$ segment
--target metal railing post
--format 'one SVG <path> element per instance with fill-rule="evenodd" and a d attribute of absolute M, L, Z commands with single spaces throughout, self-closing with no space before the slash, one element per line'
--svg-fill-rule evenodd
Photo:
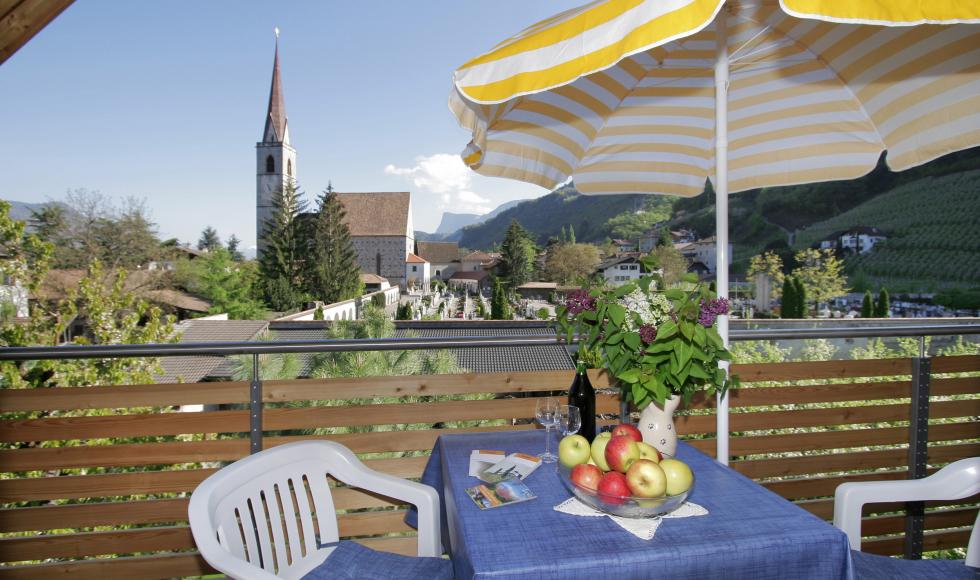
<path fill-rule="evenodd" d="M 909 479 L 919 479 L 926 476 L 928 452 L 928 431 L 930 387 L 931 359 L 925 356 L 912 358 L 912 391 L 911 395 L 908 457 Z M 906 502 L 904 550 L 904 559 L 921 559 L 924 534 L 924 501 Z M 925 354 L 922 347 L 921 354 Z"/>
<path fill-rule="evenodd" d="M 250 407 L 249 418 L 250 440 L 250 453 L 254 454 L 262 450 L 263 446 L 263 429 L 262 425 L 263 413 L 262 388 L 262 381 L 259 372 L 259 355 L 256 353 L 252 355 L 252 378 L 250 386 Z"/>

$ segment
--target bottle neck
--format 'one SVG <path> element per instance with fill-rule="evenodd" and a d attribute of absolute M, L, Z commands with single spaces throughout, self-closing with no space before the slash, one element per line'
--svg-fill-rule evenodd
<path fill-rule="evenodd" d="M 583 375 L 586 374 L 586 365 L 583 361 L 579 361 L 577 364 L 577 374 Z"/>

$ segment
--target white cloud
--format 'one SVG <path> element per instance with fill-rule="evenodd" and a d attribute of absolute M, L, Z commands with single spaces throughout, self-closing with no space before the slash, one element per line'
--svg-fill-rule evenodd
<path fill-rule="evenodd" d="M 490 200 L 471 190 L 472 172 L 467 168 L 458 155 L 446 154 L 437 154 L 429 156 L 417 156 L 415 166 L 408 168 L 400 168 L 390 164 L 385 167 L 385 173 L 411 180 L 415 186 L 424 192 L 436 194 L 441 204 L 440 209 L 454 212 L 483 214 L 491 211 Z"/>

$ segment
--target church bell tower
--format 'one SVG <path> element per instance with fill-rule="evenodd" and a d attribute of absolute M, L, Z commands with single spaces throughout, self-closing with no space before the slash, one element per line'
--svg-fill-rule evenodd
<path fill-rule="evenodd" d="M 257 175 L 256 222 L 257 256 L 261 257 L 265 244 L 263 233 L 266 221 L 272 216 L 272 195 L 296 180 L 296 150 L 291 146 L 281 82 L 280 65 L 278 50 L 279 29 L 275 29 L 276 45 L 270 93 L 262 140 L 256 144 Z"/>

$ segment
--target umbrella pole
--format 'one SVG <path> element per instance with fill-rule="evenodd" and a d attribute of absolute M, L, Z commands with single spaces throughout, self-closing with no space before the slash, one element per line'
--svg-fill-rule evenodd
<path fill-rule="evenodd" d="M 729 293 L 728 232 L 728 145 L 727 126 L 729 71 L 729 59 L 727 43 L 727 13 L 723 7 L 715 18 L 716 45 L 715 76 L 715 102 L 716 106 L 715 147 L 716 171 L 714 186 L 716 194 L 716 276 L 717 296 L 727 298 Z M 729 408 L 727 395 L 719 395 L 717 400 L 716 427 L 716 459 L 727 466 L 729 458 Z M 729 317 L 725 315 L 718 318 L 718 329 L 725 346 L 729 346 Z M 729 364 L 726 360 L 720 363 L 727 375 Z"/>

